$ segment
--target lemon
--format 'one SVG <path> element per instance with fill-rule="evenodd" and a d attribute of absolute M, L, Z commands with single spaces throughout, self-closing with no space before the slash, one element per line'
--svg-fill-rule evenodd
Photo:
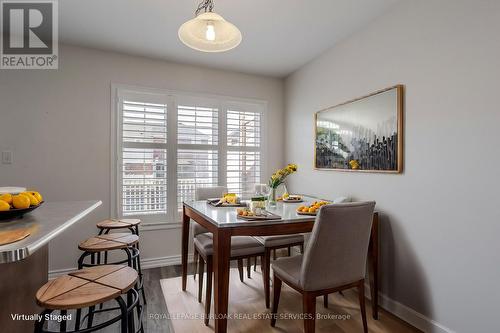
<path fill-rule="evenodd" d="M 6 202 L 2 200 L 0 200 L 0 211 L 6 211 L 10 210 L 10 205 Z"/>
<path fill-rule="evenodd" d="M 21 209 L 29 208 L 30 206 L 30 198 L 23 194 L 18 194 L 20 195 L 14 195 L 12 199 L 14 208 Z"/>
<path fill-rule="evenodd" d="M 0 196 L 0 200 L 1 200 L 9 204 L 9 205 L 12 204 L 12 195 L 8 193 L 6 193 L 1 195 Z"/>
<path fill-rule="evenodd" d="M 30 205 L 35 206 L 39 205 L 39 203 L 40 203 L 36 197 L 29 192 L 24 192 L 20 194 L 28 197 L 29 201 L 30 201 Z"/>
<path fill-rule="evenodd" d="M 38 201 L 38 202 L 42 202 L 43 201 L 43 197 L 42 196 L 39 192 L 31 190 L 30 191 L 26 191 L 26 193 L 29 193 L 35 197 Z"/>

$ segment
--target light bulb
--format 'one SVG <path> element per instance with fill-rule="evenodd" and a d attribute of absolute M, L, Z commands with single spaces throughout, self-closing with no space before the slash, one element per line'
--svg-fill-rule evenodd
<path fill-rule="evenodd" d="M 208 22 L 206 27 L 206 31 L 205 36 L 208 41 L 214 41 L 215 39 L 215 28 L 212 22 Z"/>

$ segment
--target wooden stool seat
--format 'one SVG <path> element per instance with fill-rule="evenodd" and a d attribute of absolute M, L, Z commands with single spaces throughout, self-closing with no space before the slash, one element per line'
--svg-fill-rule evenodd
<path fill-rule="evenodd" d="M 132 268 L 125 265 L 110 265 L 108 266 L 102 266 L 86 268 L 60 277 L 50 281 L 40 288 L 36 294 L 36 301 L 38 305 L 44 308 L 54 310 L 61 310 L 78 309 L 97 305 L 108 301 L 128 292 L 134 285 L 138 278 L 138 273 Z"/>
<path fill-rule="evenodd" d="M 95 236 L 88 239 L 80 243 L 78 247 L 80 250 L 90 252 L 98 252 L 125 248 L 130 247 L 138 243 L 139 237 L 136 235 L 128 233 L 116 233 L 114 234 L 107 234 Z"/>
<path fill-rule="evenodd" d="M 141 223 L 141 219 L 122 219 L 118 220 L 114 219 L 107 219 L 96 224 L 96 226 L 100 229 L 116 229 L 131 228 L 137 226 Z"/>

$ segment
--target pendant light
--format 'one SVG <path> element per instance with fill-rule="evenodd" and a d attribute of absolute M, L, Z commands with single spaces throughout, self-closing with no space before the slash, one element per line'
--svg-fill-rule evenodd
<path fill-rule="evenodd" d="M 195 18 L 188 21 L 181 25 L 178 32 L 178 36 L 184 44 L 193 49 L 204 52 L 222 52 L 230 50 L 238 46 L 242 39 L 241 33 L 237 27 L 224 19 L 223 17 L 213 11 L 213 0 L 203 0 L 199 5 L 195 13 Z"/>

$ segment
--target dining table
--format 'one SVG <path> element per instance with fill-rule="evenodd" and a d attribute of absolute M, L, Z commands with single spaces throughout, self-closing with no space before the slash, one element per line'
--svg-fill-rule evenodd
<path fill-rule="evenodd" d="M 305 233 L 312 232 L 316 216 L 310 215 L 302 215 L 297 213 L 297 208 L 302 205 L 309 205 L 315 201 L 323 200 L 312 196 L 303 196 L 303 202 L 286 202 L 280 201 L 274 206 L 266 205 L 266 211 L 279 216 L 279 219 L 250 221 L 239 218 L 235 207 L 216 207 L 204 200 L 200 201 L 183 201 L 182 234 L 182 290 L 186 292 L 188 265 L 188 251 L 190 228 L 191 221 L 200 224 L 213 234 L 214 264 L 214 309 L 215 333 L 227 333 L 229 280 L 231 244 L 231 236 L 266 236 Z M 368 258 L 369 278 L 373 319 L 378 319 L 378 278 L 380 273 L 378 265 L 379 247 L 379 225 L 378 212 L 374 212 L 367 259 Z"/>

